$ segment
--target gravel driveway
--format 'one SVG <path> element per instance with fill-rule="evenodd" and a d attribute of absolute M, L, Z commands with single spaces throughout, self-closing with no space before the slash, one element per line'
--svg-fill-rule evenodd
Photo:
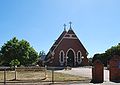
<path fill-rule="evenodd" d="M 88 78 L 92 79 L 92 68 L 90 67 L 81 67 L 77 68 L 72 68 L 72 70 L 60 70 L 55 72 L 59 72 L 67 74 L 76 75 L 84 77 L 88 77 Z M 100 84 L 94 84 L 97 85 L 120 85 L 120 83 L 116 83 L 112 82 L 109 81 L 109 71 L 108 70 L 104 70 L 104 82 Z M 93 85 L 93 83 L 88 83 L 90 84 L 73 84 L 76 85 Z"/>

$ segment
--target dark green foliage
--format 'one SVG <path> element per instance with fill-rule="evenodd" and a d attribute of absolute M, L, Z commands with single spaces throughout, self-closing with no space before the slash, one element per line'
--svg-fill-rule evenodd
<path fill-rule="evenodd" d="M 113 46 L 109 49 L 104 52 L 106 53 L 97 54 L 96 53 L 93 57 L 92 63 L 93 62 L 98 59 L 106 66 L 107 66 L 107 63 L 111 58 L 112 57 L 115 55 L 120 55 L 120 42 L 117 46 Z"/>
<path fill-rule="evenodd" d="M 2 54 L 0 50 L 0 66 L 2 63 Z"/>
<path fill-rule="evenodd" d="M 118 46 L 114 46 L 109 49 L 106 51 L 105 52 L 108 56 L 112 57 L 114 55 L 120 55 L 120 44 L 116 45 Z"/>
<path fill-rule="evenodd" d="M 92 63 L 96 60 L 99 59 L 100 61 L 100 54 L 96 54 L 93 56 Z"/>
<path fill-rule="evenodd" d="M 1 61 L 0 65 L 1 64 L 5 66 L 10 66 L 10 62 L 13 60 L 17 59 L 20 63 L 20 65 L 31 65 L 32 64 L 37 60 L 38 56 L 37 52 L 32 48 L 34 47 L 30 47 L 29 41 L 28 43 L 26 40 L 23 40 L 19 41 L 15 36 L 14 38 L 8 41 L 6 41 L 8 42 L 4 44 L 1 48 L 0 52 L 1 58 L 0 63 Z"/>
<path fill-rule="evenodd" d="M 12 66 L 16 66 L 20 65 L 20 61 L 19 63 L 18 59 L 15 59 L 11 61 L 10 64 Z"/>
<path fill-rule="evenodd" d="M 41 52 L 40 50 L 39 57 L 40 57 L 47 54 L 44 53 L 46 52 L 42 50 Z"/>
<path fill-rule="evenodd" d="M 92 59 L 94 58 L 88 58 L 89 64 L 91 67 L 92 65 Z"/>

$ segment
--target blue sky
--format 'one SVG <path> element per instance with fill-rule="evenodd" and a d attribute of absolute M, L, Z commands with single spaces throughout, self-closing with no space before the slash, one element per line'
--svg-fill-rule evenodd
<path fill-rule="evenodd" d="M 43 50 L 47 53 L 49 49 L 62 32 L 63 30 L 63 23 L 67 24 L 67 29 L 69 29 L 69 21 L 72 21 L 72 27 L 76 34 L 79 38 L 89 53 L 89 57 L 92 57 L 95 53 L 99 53 L 104 52 L 104 51 L 112 46 L 117 45 L 120 41 L 120 36 L 119 38 L 120 32 L 120 0 L 0 0 L 0 47 L 7 41 L 16 36 L 19 40 L 24 39 L 30 42 L 31 46 L 33 46 L 37 52 Z"/>

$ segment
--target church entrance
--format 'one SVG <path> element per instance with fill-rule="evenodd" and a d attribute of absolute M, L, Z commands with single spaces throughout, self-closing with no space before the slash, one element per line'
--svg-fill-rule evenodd
<path fill-rule="evenodd" d="M 73 67 L 74 65 L 74 52 L 71 50 L 69 50 L 67 54 L 67 66 Z"/>

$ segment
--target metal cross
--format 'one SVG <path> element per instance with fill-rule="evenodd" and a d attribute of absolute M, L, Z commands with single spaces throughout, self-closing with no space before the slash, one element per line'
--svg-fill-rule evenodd
<path fill-rule="evenodd" d="M 62 25 L 64 26 L 64 31 L 66 31 L 66 24 Z"/>
<path fill-rule="evenodd" d="M 66 29 L 66 24 L 62 25 L 64 26 L 64 29 Z"/>
<path fill-rule="evenodd" d="M 70 23 L 70 29 L 71 27 L 72 22 L 70 20 L 69 25 Z"/>

